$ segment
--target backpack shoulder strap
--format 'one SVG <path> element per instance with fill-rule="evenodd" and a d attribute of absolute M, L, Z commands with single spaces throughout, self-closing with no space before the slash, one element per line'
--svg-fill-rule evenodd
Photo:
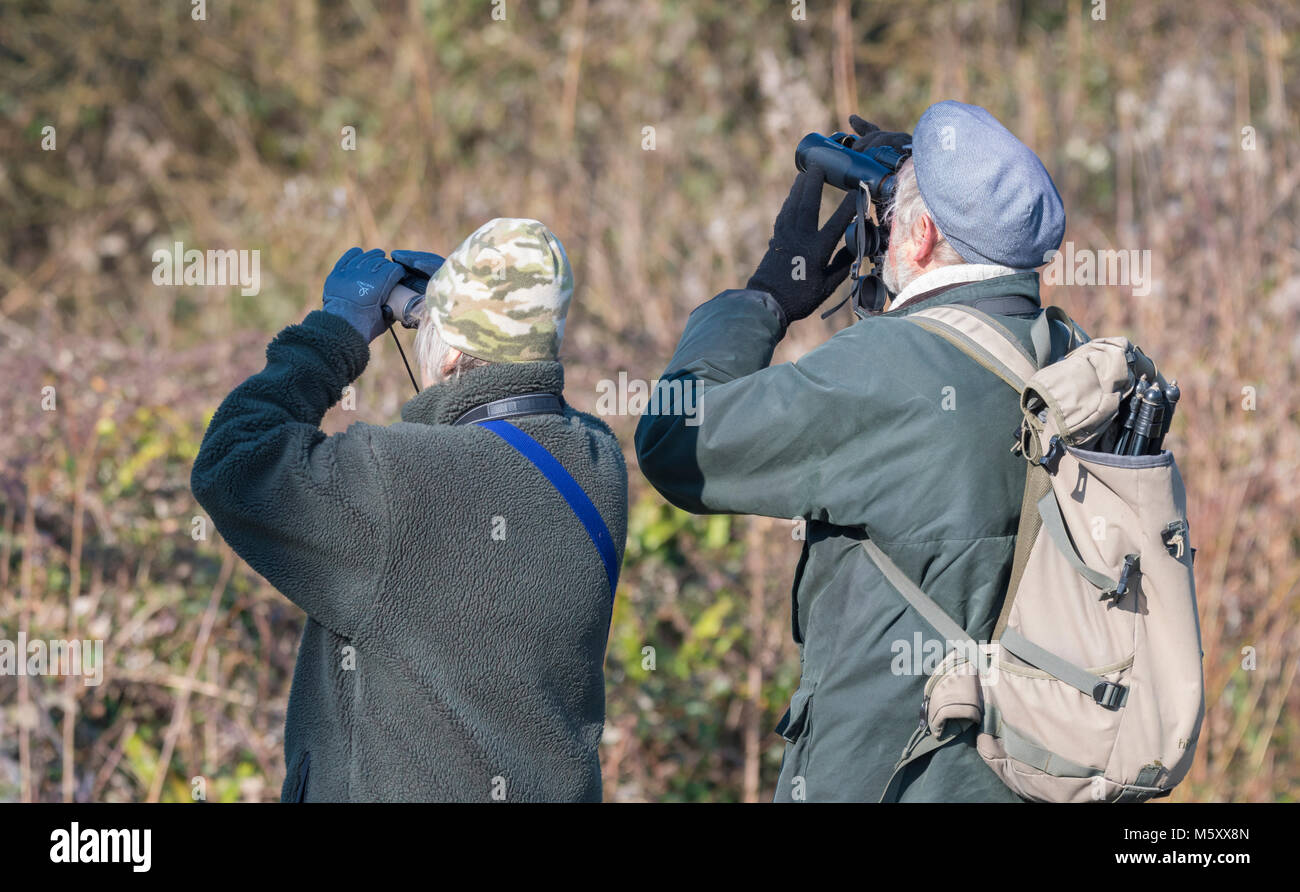
<path fill-rule="evenodd" d="M 861 541 L 861 546 L 873 562 L 887 579 L 932 628 L 945 638 L 945 652 L 952 646 L 973 644 L 970 635 L 895 564 L 874 541 L 868 538 Z"/>
<path fill-rule="evenodd" d="M 1048 361 L 1051 350 L 1049 320 L 1047 312 L 1040 313 L 1031 331 L 1036 355 L 1032 356 L 1004 326 L 988 314 L 969 306 L 950 304 L 918 311 L 904 318 L 947 340 L 982 366 L 995 374 L 1019 393 L 1038 369 Z"/>
<path fill-rule="evenodd" d="M 1059 308 L 1047 307 L 1034 321 L 1030 334 L 1036 353 L 1032 357 L 1006 328 L 989 315 L 971 307 L 960 305 L 944 305 L 923 310 L 906 317 L 927 330 L 947 340 L 1020 393 L 1037 370 L 1072 349 L 1080 335 L 1072 320 Z M 1007 626 L 1011 607 L 1028 559 L 1029 551 L 1041 528 L 1041 519 L 1036 504 L 1050 489 L 1049 475 L 1041 466 L 1028 462 L 1010 581 L 992 633 L 993 640 L 1000 639 Z M 1053 349 L 1052 322 L 1057 323 L 1069 332 L 1063 348 Z M 871 554 L 873 560 L 880 564 L 876 554 Z"/>

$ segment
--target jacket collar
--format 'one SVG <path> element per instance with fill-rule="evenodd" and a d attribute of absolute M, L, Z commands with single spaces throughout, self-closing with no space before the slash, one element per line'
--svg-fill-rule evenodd
<path fill-rule="evenodd" d="M 941 266 L 917 276 L 899 293 L 894 296 L 890 305 L 891 309 L 897 309 L 918 296 L 928 295 L 942 288 L 1014 274 L 1017 270 L 1003 265 L 971 263 L 960 263 Z"/>
<path fill-rule="evenodd" d="M 987 298 L 1023 297 L 1040 306 L 1039 279 L 1037 271 L 1029 270 L 963 283 L 949 283 L 912 297 L 901 307 L 885 312 L 884 316 L 905 316 L 923 309 L 948 304 L 961 304 L 972 305 Z"/>
<path fill-rule="evenodd" d="M 546 392 L 561 395 L 564 384 L 563 365 L 557 361 L 495 363 L 470 370 L 458 378 L 425 388 L 402 407 L 401 416 L 404 421 L 428 424 L 450 424 L 473 407 L 495 400 L 526 393 Z"/>

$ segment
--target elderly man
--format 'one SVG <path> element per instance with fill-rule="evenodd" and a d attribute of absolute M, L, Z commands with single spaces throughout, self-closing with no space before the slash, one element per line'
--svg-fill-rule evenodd
<path fill-rule="evenodd" d="M 726 291 L 694 310 L 663 379 L 696 388 L 696 415 L 689 420 L 663 399 L 639 423 L 635 441 L 641 470 L 669 501 L 690 511 L 758 514 L 806 522 L 806 537 L 795 577 L 792 624 L 801 657 L 801 682 L 778 729 L 787 742 L 776 800 L 878 800 L 917 722 L 926 674 L 915 643 L 934 636 L 858 544 L 868 536 L 975 638 L 989 639 L 1010 574 L 1025 474 L 1024 461 L 1008 452 L 1021 415 L 1005 384 L 950 343 L 901 318 L 923 308 L 962 303 L 990 313 L 1032 352 L 1030 326 L 1040 311 L 1037 268 L 1063 238 L 1064 211 L 1053 182 L 1036 155 L 980 107 L 942 101 L 923 114 L 914 134 L 885 133 L 855 117 L 859 148 L 913 143 L 912 159 L 898 173 L 884 278 L 894 297 L 885 314 L 860 320 L 795 362 L 768 367 L 788 324 L 812 314 L 847 276 L 850 257 L 837 247 L 854 208 L 850 194 L 824 227 L 817 224 L 823 173 L 814 167 L 799 176 L 777 221 L 769 250 L 745 289 Z M 973 730 L 907 767 L 900 784 L 904 801 L 1016 800 L 978 757 Z"/>
<path fill-rule="evenodd" d="M 402 408 L 402 422 L 385 427 L 358 423 L 331 437 L 318 430 L 323 415 L 367 365 L 370 342 L 387 329 L 381 305 L 406 270 L 377 251 L 349 250 L 325 280 L 324 309 L 283 330 L 268 346 L 266 368 L 234 389 L 216 412 L 193 467 L 192 490 L 232 548 L 307 615 L 286 717 L 284 801 L 357 800 L 600 800 L 601 782 L 597 751 L 604 720 L 603 658 L 626 529 L 626 471 L 619 445 L 605 423 L 565 405 L 559 349 L 574 281 L 561 243 L 537 221 L 497 219 L 478 229 L 446 260 L 424 252 L 393 252 L 401 264 L 432 274 L 416 344 L 426 388 Z"/>

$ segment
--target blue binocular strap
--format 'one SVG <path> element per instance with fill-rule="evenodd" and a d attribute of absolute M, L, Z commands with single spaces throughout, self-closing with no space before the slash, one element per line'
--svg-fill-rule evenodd
<path fill-rule="evenodd" d="M 557 459 L 543 446 L 522 430 L 505 420 L 496 419 L 479 422 L 480 426 L 498 435 L 527 459 L 540 471 L 566 501 L 584 527 L 597 550 L 604 566 L 608 580 L 611 600 L 613 600 L 620 569 L 612 537 L 598 510 L 582 488 Z"/>

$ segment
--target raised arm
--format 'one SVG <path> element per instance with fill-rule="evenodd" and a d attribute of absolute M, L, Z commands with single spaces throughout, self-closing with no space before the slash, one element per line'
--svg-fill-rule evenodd
<path fill-rule="evenodd" d="M 220 405 L 205 435 L 191 474 L 192 491 L 230 546 L 275 587 L 323 625 L 347 637 L 355 633 L 374 598 L 389 542 L 385 483 L 371 445 L 371 429 L 358 423 L 342 434 L 327 436 L 318 428 L 322 417 L 369 362 L 368 342 L 385 330 L 381 302 L 403 273 L 401 266 L 385 259 L 382 251 L 363 252 L 355 247 L 342 256 L 326 280 L 323 311 L 314 311 L 300 324 L 287 327 L 268 345 L 266 367 L 239 385 Z"/>

